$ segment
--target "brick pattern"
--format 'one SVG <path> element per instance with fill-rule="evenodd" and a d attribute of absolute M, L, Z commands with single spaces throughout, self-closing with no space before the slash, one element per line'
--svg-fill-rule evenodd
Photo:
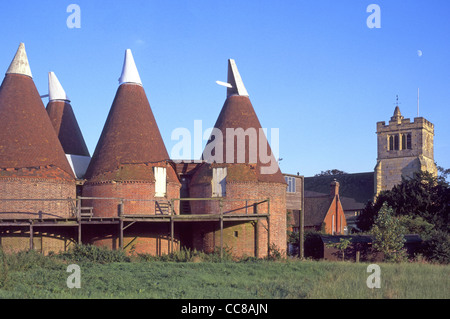
<path fill-rule="evenodd" d="M 286 248 L 286 185 L 284 184 L 253 182 L 227 182 L 226 187 L 226 197 L 223 199 L 234 199 L 229 202 L 224 202 L 223 211 L 226 214 L 245 214 L 245 200 L 249 200 L 248 204 L 261 199 L 270 199 L 270 244 L 272 244 L 281 251 L 285 252 Z M 256 237 L 258 240 L 258 257 L 267 256 L 268 250 L 267 223 L 264 219 L 260 219 L 256 227 L 254 222 L 234 223 L 224 223 L 224 247 L 229 247 L 234 256 L 254 256 L 256 248 Z M 220 246 L 220 227 L 218 222 L 202 223 L 197 227 L 193 233 L 193 244 L 196 249 L 204 250 L 207 252 L 212 252 Z M 217 202 L 203 201 L 195 201 L 191 203 L 191 209 L 193 213 L 218 213 L 217 206 Z M 191 186 L 190 191 L 191 197 L 203 198 L 211 196 L 211 185 L 206 183 Z M 258 206 L 258 213 L 263 214 L 268 212 L 267 202 Z M 248 207 L 247 214 L 254 214 L 253 207 Z M 258 234 L 254 233 L 257 229 Z"/>
<path fill-rule="evenodd" d="M 162 206 L 173 198 L 179 198 L 180 183 L 167 183 L 167 193 L 165 197 L 155 197 L 155 182 L 115 182 L 111 181 L 102 183 L 88 183 L 83 186 L 83 197 L 88 197 L 103 198 L 105 199 L 91 199 L 83 200 L 82 207 L 93 207 L 93 214 L 97 217 L 118 217 L 118 206 L 123 198 L 124 200 L 124 214 L 131 215 L 149 215 L 160 214 L 165 211 L 157 209 L 156 200 Z M 174 210 L 177 215 L 179 212 L 179 202 L 175 202 Z"/>
<path fill-rule="evenodd" d="M 10 218 L 18 219 L 23 218 L 31 219 L 36 218 L 70 218 L 74 216 L 76 189 L 75 182 L 69 182 L 61 180 L 26 178 L 0 178 L 0 216 L 5 219 Z M 26 199 L 23 201 L 13 201 L 10 199 Z"/>

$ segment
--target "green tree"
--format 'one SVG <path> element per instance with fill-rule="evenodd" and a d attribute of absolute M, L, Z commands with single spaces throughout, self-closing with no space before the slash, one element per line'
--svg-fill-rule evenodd
<path fill-rule="evenodd" d="M 340 238 L 340 239 L 339 243 L 328 244 L 327 247 L 331 247 L 336 248 L 339 250 L 342 257 L 342 261 L 346 260 L 345 259 L 345 252 L 348 247 L 351 243 L 351 240 L 348 238 Z"/>
<path fill-rule="evenodd" d="M 344 171 L 343 171 L 336 169 L 330 169 L 332 170 L 321 171 L 321 173 L 314 175 L 317 176 L 326 176 L 339 175 L 348 174 Z"/>
<path fill-rule="evenodd" d="M 403 178 L 401 183 L 397 185 L 390 190 L 381 192 L 378 196 L 375 202 L 369 202 L 357 220 L 358 227 L 363 231 L 368 231 L 372 226 L 383 204 L 387 203 L 393 210 L 396 216 L 409 216 L 412 218 L 420 217 L 420 219 L 432 225 L 434 229 L 449 232 L 450 228 L 449 226 L 450 200 L 450 188 L 447 182 L 441 176 L 437 177 L 427 172 L 419 172 L 409 179 Z"/>
<path fill-rule="evenodd" d="M 398 218 L 394 214 L 393 209 L 385 204 L 382 207 L 378 213 L 371 231 L 374 237 L 373 244 L 374 249 L 384 254 L 386 261 L 401 261 L 405 259 L 406 255 L 404 249 L 403 250 L 405 240 L 404 237 L 406 229 L 402 226 Z"/>

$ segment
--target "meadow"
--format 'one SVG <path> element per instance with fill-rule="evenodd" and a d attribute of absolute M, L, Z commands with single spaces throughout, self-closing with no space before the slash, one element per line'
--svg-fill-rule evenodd
<path fill-rule="evenodd" d="M 191 258 L 186 261 L 163 260 L 152 258 L 111 258 L 107 260 L 83 258 L 72 259 L 59 256 L 46 257 L 34 252 L 26 252 L 13 255 L 3 255 L 0 271 L 0 298 L 12 299 L 117 299 L 284 299 L 450 299 L 450 266 L 422 263 L 379 263 L 381 271 L 381 288 L 367 288 L 366 281 L 371 273 L 367 272 L 368 263 L 314 261 L 293 259 L 263 260 L 250 259 L 238 261 L 227 260 L 220 262 L 215 259 L 201 261 Z M 81 288 L 68 288 L 67 279 L 71 273 L 67 272 L 68 265 L 75 263 L 80 266 Z"/>

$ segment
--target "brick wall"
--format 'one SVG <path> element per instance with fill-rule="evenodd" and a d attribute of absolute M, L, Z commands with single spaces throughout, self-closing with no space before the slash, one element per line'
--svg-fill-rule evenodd
<path fill-rule="evenodd" d="M 74 217 L 74 212 L 76 192 L 75 182 L 36 178 L 11 178 L 0 178 L 0 218 L 12 218 L 16 219 L 27 218 L 67 218 Z M 12 201 L 6 199 L 23 199 L 23 201 Z"/>
<path fill-rule="evenodd" d="M 155 197 L 155 182 L 105 182 L 101 183 L 88 183 L 84 185 L 82 191 L 83 197 L 88 197 L 105 198 L 103 199 L 89 199 L 83 200 L 82 207 L 93 207 L 93 214 L 97 217 L 118 217 L 118 206 L 122 199 L 124 199 L 124 214 L 133 215 L 150 215 L 159 214 L 164 211 L 163 204 L 168 203 L 173 198 L 179 198 L 180 184 L 168 182 L 167 187 L 167 193 L 165 197 Z M 179 213 L 179 202 L 175 202 L 175 213 Z M 156 204 L 156 200 L 160 203 L 161 211 Z"/>
<path fill-rule="evenodd" d="M 223 203 L 223 212 L 226 214 L 245 214 L 245 200 L 248 200 L 247 214 L 253 214 L 254 212 L 252 204 L 258 200 L 266 199 L 270 199 L 270 244 L 273 244 L 278 249 L 285 252 L 286 248 L 286 187 L 284 184 L 253 182 L 227 182 L 226 187 L 226 196 Z M 267 255 L 268 248 L 267 223 L 265 219 L 260 219 L 256 227 L 254 222 L 224 223 L 224 247 L 229 247 L 235 256 L 254 256 L 256 248 L 256 239 L 257 237 L 258 257 L 263 257 Z M 220 227 L 218 222 L 199 223 L 193 231 L 193 244 L 195 248 L 209 252 L 220 246 Z M 191 202 L 191 208 L 193 213 L 219 213 L 217 205 L 218 202 Z M 211 196 L 211 185 L 204 183 L 190 186 L 190 196 L 199 198 Z M 262 214 L 266 214 L 268 210 L 267 202 L 258 206 L 258 213 Z M 228 199 L 234 199 L 231 201 L 225 201 Z M 254 233 L 257 229 L 258 234 Z"/>
<path fill-rule="evenodd" d="M 170 223 L 164 223 L 136 223 L 124 230 L 124 249 L 128 254 L 132 254 L 141 253 L 139 254 L 161 255 L 170 253 L 171 249 L 170 232 Z M 91 225 L 83 228 L 82 239 L 84 243 L 108 248 L 109 249 L 119 249 L 119 225 Z M 174 228 L 174 251 L 180 250 L 180 229 Z"/>

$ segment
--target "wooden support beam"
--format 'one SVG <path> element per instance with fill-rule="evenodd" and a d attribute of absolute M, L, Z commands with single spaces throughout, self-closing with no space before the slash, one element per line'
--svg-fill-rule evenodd
<path fill-rule="evenodd" d="M 223 216 L 221 216 L 220 219 L 220 258 L 222 261 L 223 257 Z"/>
<path fill-rule="evenodd" d="M 29 232 L 30 230 L 30 250 L 33 250 L 34 248 L 33 242 L 34 240 L 34 236 L 33 236 L 34 234 L 33 225 L 34 224 L 30 223 Z"/>
<path fill-rule="evenodd" d="M 123 215 L 124 213 L 124 205 L 123 201 L 119 203 L 119 209 L 118 213 L 119 221 L 119 249 L 123 250 L 124 246 L 124 231 L 123 233 L 124 227 Z"/>
<path fill-rule="evenodd" d="M 171 216 L 170 221 L 170 250 L 172 254 L 174 251 L 174 223 L 173 216 Z"/>
<path fill-rule="evenodd" d="M 268 246 L 268 250 L 267 253 L 269 257 L 270 253 L 270 216 L 268 216 L 267 219 L 267 236 L 268 240 L 267 242 Z"/>
<path fill-rule="evenodd" d="M 259 222 L 257 219 L 254 223 L 255 239 L 255 257 L 258 258 L 259 254 Z"/>
<path fill-rule="evenodd" d="M 219 201 L 220 219 L 220 258 L 222 261 L 223 257 L 223 212 L 222 207 L 223 209 L 223 204 L 222 200 Z"/>

